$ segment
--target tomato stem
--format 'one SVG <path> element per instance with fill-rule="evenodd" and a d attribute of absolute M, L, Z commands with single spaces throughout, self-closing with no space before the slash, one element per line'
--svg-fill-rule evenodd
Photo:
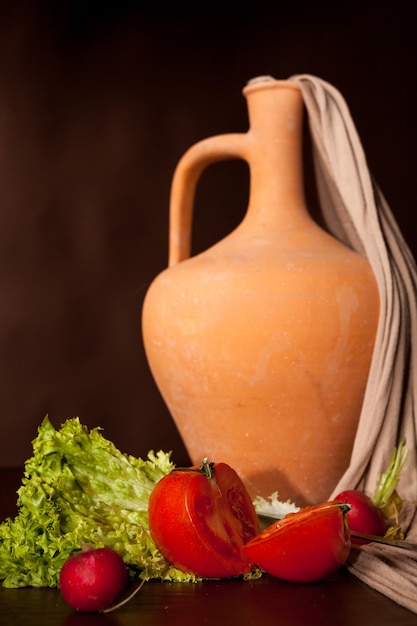
<path fill-rule="evenodd" d="M 336 503 L 335 506 L 340 509 L 343 515 L 345 515 L 351 510 L 352 506 L 352 505 L 346 502 L 342 503 Z"/>
<path fill-rule="evenodd" d="M 199 473 L 203 475 L 209 479 L 212 479 L 214 475 L 214 469 L 215 463 L 208 461 L 207 457 L 205 457 L 202 462 L 199 468 L 195 467 L 177 467 L 172 470 L 172 472 L 180 471 L 183 472 L 194 472 Z"/>
<path fill-rule="evenodd" d="M 214 462 L 209 462 L 207 458 L 208 457 L 205 457 L 202 462 L 200 469 L 201 472 L 209 479 L 213 478 L 214 474 Z"/>

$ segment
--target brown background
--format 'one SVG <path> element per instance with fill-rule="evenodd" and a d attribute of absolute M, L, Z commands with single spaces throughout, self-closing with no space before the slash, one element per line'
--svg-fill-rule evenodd
<path fill-rule="evenodd" d="M 283 79 L 294 73 L 312 73 L 336 85 L 348 101 L 374 175 L 383 190 L 413 252 L 417 250 L 415 223 L 416 131 L 416 65 L 412 0 L 386 4 L 379 1 L 317 2 L 295 0 L 270 3 L 255 2 L 243 10 L 240 3 L 208 3 L 196 9 L 170 8 L 154 2 L 151 9 L 138 2 L 0 2 L 0 466 L 18 466 L 32 453 L 30 444 L 45 413 L 57 427 L 65 418 L 78 415 L 87 426 L 103 426 L 105 435 L 126 452 L 144 456 L 149 449 L 173 449 L 176 463 L 187 462 L 185 450 L 149 374 L 141 340 L 140 313 L 147 286 L 166 265 L 169 189 L 174 166 L 187 147 L 210 134 L 247 130 L 246 106 L 241 91 L 248 79 L 264 73 Z M 202 249 L 229 231 L 242 216 L 247 200 L 247 168 L 238 162 L 213 166 L 203 175 L 196 200 L 195 250 Z"/>

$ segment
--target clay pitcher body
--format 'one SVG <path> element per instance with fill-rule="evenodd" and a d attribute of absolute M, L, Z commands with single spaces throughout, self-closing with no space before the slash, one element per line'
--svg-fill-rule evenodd
<path fill-rule="evenodd" d="M 332 237 L 311 219 L 304 197 L 302 145 L 303 101 L 298 84 L 268 79 L 251 82 L 243 89 L 249 107 L 249 132 L 215 136 L 193 145 L 178 163 L 171 187 L 169 267 L 153 280 L 145 298 L 142 319 L 144 345 L 151 371 L 194 464 L 205 458 L 230 463 L 243 478 L 251 494 L 266 497 L 277 490 L 281 499 L 291 498 L 301 505 L 326 500 L 348 465 L 364 395 L 376 332 L 379 304 L 377 286 L 368 261 Z M 194 195 L 201 172 L 213 162 L 233 158 L 246 159 L 250 169 L 250 194 L 246 216 L 233 232 L 204 252 L 190 258 L 191 227 Z M 216 193 L 213 189 L 213 220 L 216 214 Z"/>

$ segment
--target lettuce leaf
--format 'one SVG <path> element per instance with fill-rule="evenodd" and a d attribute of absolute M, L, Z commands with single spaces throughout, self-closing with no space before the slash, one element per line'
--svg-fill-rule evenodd
<path fill-rule="evenodd" d="M 271 494 L 267 499 L 260 496 L 255 496 L 253 503 L 257 514 L 272 518 L 271 519 L 271 524 L 273 519 L 277 520 L 284 518 L 289 513 L 294 513 L 300 510 L 298 506 L 290 500 L 283 501 L 279 500 L 279 495 L 277 491 Z"/>
<path fill-rule="evenodd" d="M 18 491 L 18 513 L 14 519 L 9 518 L 0 524 L 0 579 L 5 587 L 11 588 L 27 586 L 40 587 L 58 587 L 60 569 L 67 558 L 85 544 L 97 547 L 107 546 L 117 551 L 128 565 L 131 575 L 139 574 L 142 578 L 180 581 L 195 580 L 194 576 L 186 574 L 170 565 L 158 550 L 150 536 L 147 513 L 149 496 L 156 482 L 173 469 L 169 453 L 150 451 L 146 460 L 121 453 L 109 440 L 105 439 L 98 428 L 89 431 L 77 418 L 69 419 L 57 431 L 46 416 L 38 430 L 38 436 L 33 442 L 33 455 L 25 464 L 22 485 Z"/>

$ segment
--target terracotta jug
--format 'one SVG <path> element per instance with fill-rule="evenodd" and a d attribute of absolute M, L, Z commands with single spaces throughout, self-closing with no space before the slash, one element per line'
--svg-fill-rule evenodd
<path fill-rule="evenodd" d="M 326 500 L 349 463 L 373 350 L 379 307 L 377 284 L 367 260 L 336 240 L 315 223 L 307 210 L 303 187 L 302 125 L 303 121 L 303 100 L 298 84 L 266 78 L 251 80 L 243 90 L 248 106 L 250 126 L 248 132 L 215 136 L 193 145 L 179 161 L 172 182 L 170 216 L 169 267 L 152 282 L 144 301 L 142 326 L 145 349 L 151 371 L 193 462 L 199 465 L 203 458 L 230 463 L 244 480 L 251 494 L 267 496 L 278 490 L 280 499 L 292 498 L 301 506 Z M 201 173 L 212 162 L 234 158 L 246 159 L 250 169 L 250 198 L 245 218 L 232 233 L 202 253 L 189 258 L 194 193 Z M 213 220 L 216 215 L 216 193 L 213 189 Z"/>

